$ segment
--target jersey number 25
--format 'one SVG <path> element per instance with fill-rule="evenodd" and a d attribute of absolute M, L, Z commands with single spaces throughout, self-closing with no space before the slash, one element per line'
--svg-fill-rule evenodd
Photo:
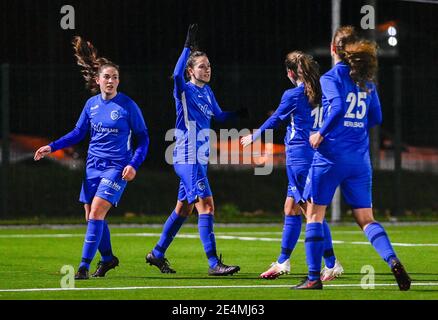
<path fill-rule="evenodd" d="M 367 96 L 367 92 L 359 92 L 358 91 L 357 96 L 355 92 L 350 92 L 347 97 L 346 102 L 349 103 L 349 106 L 346 113 L 344 117 L 346 118 L 353 119 L 357 119 L 359 120 L 364 118 L 366 114 L 366 110 L 367 106 L 365 100 Z"/>

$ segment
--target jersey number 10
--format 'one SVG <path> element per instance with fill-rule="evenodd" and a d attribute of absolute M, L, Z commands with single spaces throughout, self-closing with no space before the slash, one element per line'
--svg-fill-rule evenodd
<path fill-rule="evenodd" d="M 323 114 L 323 108 L 319 106 L 312 109 L 311 113 L 311 117 L 314 117 L 314 121 L 312 129 L 315 130 L 316 130 L 322 126 Z"/>

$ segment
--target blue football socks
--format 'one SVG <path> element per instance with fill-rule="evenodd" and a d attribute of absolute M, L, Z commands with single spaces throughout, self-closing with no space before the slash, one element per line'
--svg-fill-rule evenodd
<path fill-rule="evenodd" d="M 83 246 L 82 259 L 79 268 L 84 268 L 89 269 L 90 264 L 96 253 L 102 236 L 104 221 L 102 220 L 97 220 L 89 219 L 88 224 L 84 242 Z"/>
<path fill-rule="evenodd" d="M 397 259 L 395 252 L 392 246 L 388 236 L 386 233 L 384 228 L 377 222 L 373 222 L 366 227 L 364 231 L 368 239 L 371 243 L 375 249 L 384 261 L 391 267 L 392 261 Z"/>
<path fill-rule="evenodd" d="M 110 232 L 107 221 L 105 220 L 104 220 L 102 236 L 99 244 L 98 249 L 102 257 L 102 261 L 104 262 L 108 262 L 112 260 L 113 256 L 113 255 L 110 236 Z"/>
<path fill-rule="evenodd" d="M 326 268 L 332 268 L 334 267 L 336 258 L 334 253 L 332 241 L 331 232 L 328 224 L 326 220 L 325 218 L 323 221 L 324 242 L 324 248 L 323 255 L 325 263 Z"/>
<path fill-rule="evenodd" d="M 211 214 L 199 214 L 198 221 L 198 226 L 200 237 L 204 247 L 204 250 L 207 256 L 209 265 L 211 268 L 215 267 L 218 261 L 216 250 L 216 243 L 214 234 L 213 230 L 214 216 Z"/>
<path fill-rule="evenodd" d="M 152 252 L 155 257 L 159 258 L 163 258 L 167 249 L 177 233 L 185 221 L 187 217 L 182 216 L 178 215 L 174 210 L 164 224 L 162 233 L 160 238 L 158 242 Z"/>
<path fill-rule="evenodd" d="M 292 251 L 293 251 L 298 240 L 301 232 L 302 219 L 301 215 L 285 215 L 284 221 L 284 225 L 282 237 L 281 249 L 281 253 L 276 261 L 279 263 L 283 263 L 290 258 Z"/>
<path fill-rule="evenodd" d="M 322 223 L 317 222 L 313 223 L 307 223 L 306 228 L 305 244 L 306 258 L 308 269 L 309 274 L 308 275 L 309 280 L 313 281 L 319 279 L 320 275 L 321 266 L 321 262 L 323 254 L 324 246 L 324 232 Z"/>

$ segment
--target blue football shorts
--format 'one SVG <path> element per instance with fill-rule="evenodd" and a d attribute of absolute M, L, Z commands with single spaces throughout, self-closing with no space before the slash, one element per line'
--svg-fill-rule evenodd
<path fill-rule="evenodd" d="M 341 191 L 346 203 L 350 205 L 353 209 L 360 208 L 372 208 L 372 170 L 370 162 L 335 163 L 325 162 L 320 159 L 313 163 L 306 181 L 304 196 L 306 200 L 310 198 L 313 203 L 320 205 L 329 205 L 331 202 L 337 187 L 340 186 Z"/>
<path fill-rule="evenodd" d="M 187 200 L 189 204 L 196 202 L 198 199 L 198 197 L 202 199 L 207 197 L 212 196 L 212 193 L 207 176 L 207 165 L 199 164 L 178 164 L 174 164 L 174 169 L 176 173 L 180 178 L 180 181 L 178 193 L 178 200 L 181 201 Z"/>
<path fill-rule="evenodd" d="M 126 161 L 113 161 L 92 156 L 87 157 L 85 177 L 83 181 L 79 201 L 87 204 L 91 204 L 94 197 L 98 197 L 106 200 L 116 207 L 120 199 L 127 184 L 127 181 L 122 180 L 122 173 L 124 168 L 127 164 Z"/>
<path fill-rule="evenodd" d="M 292 197 L 296 203 L 304 201 L 303 196 L 304 189 L 310 166 L 310 164 L 306 165 L 286 165 L 286 169 L 288 178 L 288 182 L 287 197 Z"/>

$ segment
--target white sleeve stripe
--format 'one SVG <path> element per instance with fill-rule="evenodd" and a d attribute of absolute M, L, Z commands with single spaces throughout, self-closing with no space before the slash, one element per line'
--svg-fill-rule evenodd
<path fill-rule="evenodd" d="M 183 91 L 181 95 L 181 99 L 183 108 L 183 112 L 185 125 L 187 130 L 189 130 L 189 125 L 188 112 L 186 98 L 185 91 Z"/>
<path fill-rule="evenodd" d="M 131 138 L 132 130 L 130 130 L 127 141 L 127 150 L 129 151 L 131 147 Z"/>

